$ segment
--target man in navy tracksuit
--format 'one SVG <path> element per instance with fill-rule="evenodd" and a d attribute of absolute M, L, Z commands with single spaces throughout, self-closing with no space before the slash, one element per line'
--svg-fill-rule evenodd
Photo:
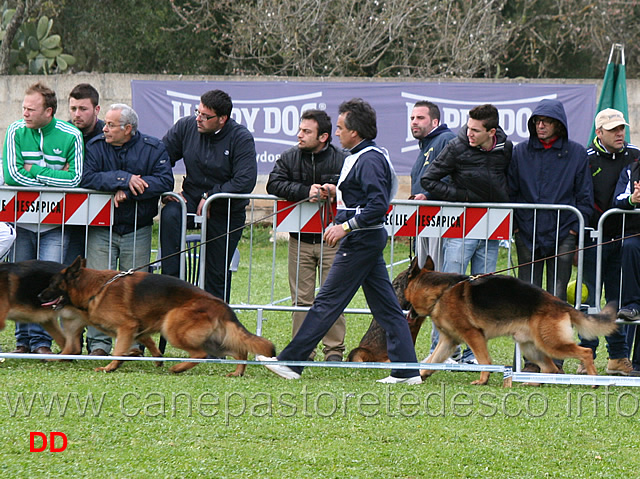
<path fill-rule="evenodd" d="M 373 140 L 377 135 L 375 109 L 359 98 L 340 104 L 336 133 L 343 147 L 350 150 L 350 156 L 346 158 L 337 187 L 326 186 L 337 196 L 338 212 L 336 219 L 337 224 L 327 229 L 325 239 L 330 246 L 342 240 L 334 262 L 326 280 L 321 288 L 298 333 L 284 350 L 275 358 L 256 356 L 259 361 L 304 361 L 333 324 L 361 286 L 373 315 L 386 331 L 388 355 L 391 362 L 417 362 L 408 325 L 393 291 L 382 254 L 388 237 L 382 223 L 391 200 L 397 190 L 397 178 L 387 154 L 377 146 Z M 378 381 L 385 383 L 421 384 L 421 379 L 417 370 L 391 369 L 391 375 Z M 303 368 L 266 363 L 266 367 L 281 377 L 288 379 L 299 379 Z"/>

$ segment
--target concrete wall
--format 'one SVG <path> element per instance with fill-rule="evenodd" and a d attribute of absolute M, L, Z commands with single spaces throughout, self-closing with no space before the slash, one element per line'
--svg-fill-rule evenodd
<path fill-rule="evenodd" d="M 277 80 L 282 78 L 268 77 L 232 77 L 210 76 L 152 75 L 114 74 L 80 74 L 41 76 L 0 76 L 0 109 L 3 113 L 0 119 L 0 134 L 3 139 L 8 125 L 21 117 L 24 92 L 28 86 L 37 81 L 42 81 L 58 93 L 58 111 L 56 116 L 61 119 L 68 120 L 68 94 L 77 83 L 90 83 L 100 92 L 102 108 L 106 109 L 111 103 L 122 103 L 131 104 L 130 80 L 215 81 L 248 81 Z M 640 80 L 627 80 L 629 108 L 629 117 L 628 121 L 631 125 L 631 141 L 637 144 L 640 140 Z M 519 79 L 517 80 L 495 80 L 499 83 L 594 84 L 598 85 L 598 96 L 602 80 L 529 80 Z M 410 182 L 408 177 L 401 177 L 398 198 L 406 198 L 409 194 Z M 255 193 L 265 193 L 264 185 L 267 177 L 260 175 Z M 322 81 L 328 79 L 308 78 L 288 78 L 287 81 Z M 332 78 L 331 81 L 363 81 L 363 78 Z M 392 78 L 371 80 L 372 82 L 399 81 L 403 79 Z M 492 81 L 484 79 L 472 79 L 464 82 L 486 83 Z M 429 82 L 429 79 L 407 79 L 406 82 Z M 593 118 L 584 120 L 592 122 Z"/>

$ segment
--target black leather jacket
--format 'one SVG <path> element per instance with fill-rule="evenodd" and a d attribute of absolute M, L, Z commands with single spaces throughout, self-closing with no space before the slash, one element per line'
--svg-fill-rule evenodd
<path fill-rule="evenodd" d="M 498 127 L 496 133 L 497 144 L 491 151 L 484 151 L 469 145 L 465 126 L 459 130 L 457 137 L 450 141 L 445 148 L 432 163 L 421 180 L 421 184 L 429 194 L 429 198 L 435 200 L 462 202 L 505 202 L 509 200 L 508 194 L 506 173 L 511 157 L 513 146 L 502 129 Z M 451 177 L 451 182 L 442 181 L 447 175 Z"/>
<path fill-rule="evenodd" d="M 347 155 L 346 151 L 329 144 L 325 149 L 317 153 L 305 152 L 295 146 L 282 153 L 269 176 L 266 187 L 267 193 L 295 202 L 308 198 L 311 185 L 328 183 L 337 184 L 344 160 Z M 322 242 L 322 235 L 304 233 L 299 236 L 301 241 L 309 243 Z M 298 233 L 290 233 L 294 237 L 298 237 Z"/>

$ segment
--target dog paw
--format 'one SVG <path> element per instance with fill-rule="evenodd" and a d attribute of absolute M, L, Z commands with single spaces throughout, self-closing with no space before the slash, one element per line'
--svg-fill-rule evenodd
<path fill-rule="evenodd" d="M 163 366 L 163 361 L 154 361 L 154 365 L 159 368 Z"/>
<path fill-rule="evenodd" d="M 476 380 L 471 382 L 472 385 L 487 385 L 488 383 L 488 381 L 478 380 Z"/>

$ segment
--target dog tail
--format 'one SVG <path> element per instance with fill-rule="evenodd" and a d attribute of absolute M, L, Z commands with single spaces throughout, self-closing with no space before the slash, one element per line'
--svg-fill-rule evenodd
<path fill-rule="evenodd" d="M 614 332 L 619 327 L 616 323 L 617 307 L 617 303 L 613 301 L 606 304 L 600 313 L 587 315 L 572 308 L 571 317 L 572 324 L 576 327 L 580 335 L 586 339 L 594 339 L 600 336 L 607 336 Z"/>
<path fill-rule="evenodd" d="M 274 344 L 267 339 L 249 332 L 238 319 L 234 311 L 229 306 L 228 311 L 231 323 L 237 327 L 232 326 L 224 341 L 225 346 L 232 351 L 245 351 L 256 355 L 258 354 L 270 357 L 276 356 L 276 352 Z"/>

